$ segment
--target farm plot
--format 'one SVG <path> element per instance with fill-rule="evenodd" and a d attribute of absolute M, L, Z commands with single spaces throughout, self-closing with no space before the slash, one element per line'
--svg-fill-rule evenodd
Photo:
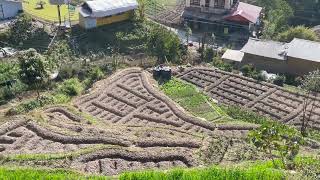
<path fill-rule="evenodd" d="M 125 171 L 155 168 L 160 169 L 166 169 L 174 167 L 192 167 L 205 164 L 203 158 L 207 158 L 209 154 L 216 154 L 210 157 L 210 162 L 219 163 L 224 161 L 225 157 L 234 161 L 238 156 L 238 147 L 235 142 L 241 141 L 241 144 L 247 145 L 243 139 L 249 130 L 256 126 L 229 125 L 214 124 L 188 115 L 177 105 L 153 87 L 151 75 L 139 69 L 133 68 L 118 72 L 111 77 L 96 84 L 95 89 L 89 94 L 76 98 L 71 105 L 49 107 L 24 117 L 16 117 L 0 126 L 0 155 L 6 161 L 0 161 L 1 165 L 23 164 L 59 168 L 70 168 L 84 172 L 108 175 L 115 175 Z"/>
<path fill-rule="evenodd" d="M 185 1 L 183 0 L 159 0 L 161 1 L 155 0 L 151 0 L 146 2 L 146 13 L 148 17 L 160 23 L 171 26 L 172 25 L 179 25 L 180 23 L 180 18 L 184 10 L 185 6 Z"/>
<path fill-rule="evenodd" d="M 83 97 L 77 99 L 73 104 L 82 111 L 92 114 L 91 115 L 108 123 L 145 127 L 164 127 L 192 133 L 211 135 L 217 130 L 223 128 L 230 131 L 235 130 L 236 133 L 240 133 L 243 131 L 244 134 L 254 127 L 246 126 L 242 127 L 238 126 L 232 126 L 225 128 L 221 126 L 186 115 L 177 105 L 160 92 L 155 90 L 151 83 L 149 82 L 150 76 L 138 69 L 128 69 L 117 74 L 112 78 L 104 82 L 101 82 L 101 86 L 92 93 Z M 239 134 L 234 135 L 238 136 Z"/>
<path fill-rule="evenodd" d="M 263 82 L 258 82 L 252 79 L 230 73 L 224 72 L 216 69 L 202 68 L 193 68 L 184 72 L 179 75 L 180 78 L 197 86 L 213 98 L 224 104 L 245 107 L 254 111 L 261 115 L 265 115 L 279 121 L 299 127 L 301 123 L 303 107 L 303 95 L 297 93 L 293 93 L 275 85 Z M 320 131 L 320 99 L 316 97 L 311 97 L 316 100 L 316 104 L 309 104 L 307 109 L 310 120 L 309 126 Z"/>

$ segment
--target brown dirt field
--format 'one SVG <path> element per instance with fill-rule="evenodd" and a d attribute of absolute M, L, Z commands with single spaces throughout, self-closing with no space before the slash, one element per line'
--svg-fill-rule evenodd
<path fill-rule="evenodd" d="M 109 78 L 97 83 L 89 94 L 78 97 L 71 104 L 75 107 L 65 106 L 48 107 L 42 110 L 37 110 L 37 116 L 31 113 L 27 116 L 11 117 L 10 121 L 0 125 L 0 156 L 6 160 L 0 161 L 1 165 L 12 164 L 27 164 L 33 166 L 57 167 L 70 168 L 85 172 L 109 175 L 115 175 L 125 171 L 155 168 L 166 169 L 173 167 L 192 167 L 205 164 L 206 162 L 220 163 L 226 161 L 239 160 L 239 144 L 250 149 L 243 139 L 246 137 L 247 132 L 255 127 L 249 126 L 217 125 L 191 116 L 163 94 L 156 89 L 150 74 L 137 68 L 131 68 L 120 71 Z M 18 155 L 44 155 L 61 155 L 61 158 L 52 159 L 12 158 Z M 217 150 L 219 156 L 213 156 L 213 149 Z M 247 155 L 246 159 L 257 158 L 253 155 Z M 92 148 L 90 152 L 84 150 Z M 210 156 L 210 161 L 205 160 Z M 73 156 L 66 158 L 68 154 Z M 99 146 L 103 148 L 95 149 Z M 240 160 L 244 160 L 242 155 Z"/>
<path fill-rule="evenodd" d="M 191 68 L 182 73 L 179 74 L 178 77 L 197 86 L 210 96 L 219 102 L 228 105 L 232 105 L 244 107 L 252 110 L 262 115 L 270 117 L 281 122 L 299 127 L 301 126 L 302 113 L 303 107 L 303 100 L 305 96 L 301 94 L 290 92 L 278 86 L 269 83 L 261 82 L 242 76 L 222 71 L 217 69 L 197 67 L 195 68 Z M 320 98 L 312 96 L 311 98 L 315 99 L 315 104 L 308 104 L 308 116 L 310 115 L 310 121 L 309 126 L 314 129 L 320 130 Z M 313 110 L 311 114 L 310 113 L 312 108 Z"/>

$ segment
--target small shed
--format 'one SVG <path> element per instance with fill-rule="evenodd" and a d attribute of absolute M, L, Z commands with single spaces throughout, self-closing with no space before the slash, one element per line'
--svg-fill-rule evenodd
<path fill-rule="evenodd" d="M 228 63 L 232 64 L 236 66 L 240 66 L 240 64 L 244 56 L 244 53 L 242 52 L 241 51 L 228 49 L 223 55 L 222 58 L 222 60 Z"/>
<path fill-rule="evenodd" d="M 19 12 L 22 12 L 23 8 L 22 7 L 22 1 L 20 0 L 0 0 L 0 20 L 3 19 L 9 19 L 14 17 L 18 15 Z"/>
<path fill-rule="evenodd" d="M 81 7 L 79 11 L 80 11 L 79 22 L 80 26 L 86 29 L 89 29 L 104 25 L 122 21 L 129 19 L 133 16 L 134 11 L 138 6 L 138 2 L 135 0 L 94 0 L 92 1 L 86 1 Z"/>

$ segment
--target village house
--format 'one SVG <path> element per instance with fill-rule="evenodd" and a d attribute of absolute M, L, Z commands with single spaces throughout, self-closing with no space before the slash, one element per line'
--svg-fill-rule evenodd
<path fill-rule="evenodd" d="M 80 26 L 86 29 L 89 29 L 104 25 L 122 21 L 130 19 L 133 15 L 135 10 L 138 6 L 137 0 L 94 0 L 92 1 L 87 1 L 82 5 L 80 9 L 79 22 Z"/>
<path fill-rule="evenodd" d="M 315 70 L 320 69 L 320 43 L 312 41 L 295 38 L 290 43 L 286 43 L 268 40 L 262 40 L 258 39 L 250 38 L 246 45 L 239 51 L 231 50 L 227 50 L 222 58 L 226 61 L 231 62 L 239 67 L 248 64 L 252 64 L 258 69 L 267 71 L 273 73 L 284 73 L 296 75 L 303 75 Z"/>
<path fill-rule="evenodd" d="M 9 19 L 14 17 L 18 15 L 19 12 L 22 12 L 22 1 L 18 0 L 0 0 L 0 20 L 3 19 Z"/>
<path fill-rule="evenodd" d="M 214 31 L 221 32 L 225 34 L 232 32 L 238 32 L 240 31 L 246 33 L 253 32 L 260 24 L 260 19 L 262 8 L 257 6 L 241 2 L 238 0 L 186 0 L 186 7 L 184 12 L 182 16 L 183 21 L 189 23 L 193 28 L 198 29 L 203 29 L 207 31 Z"/>

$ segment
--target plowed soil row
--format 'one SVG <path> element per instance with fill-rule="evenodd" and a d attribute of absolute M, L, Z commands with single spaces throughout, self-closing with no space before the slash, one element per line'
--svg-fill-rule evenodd
<path fill-rule="evenodd" d="M 261 82 L 238 75 L 211 68 L 205 68 L 199 67 L 189 69 L 178 75 L 178 77 L 197 86 L 213 98 L 224 104 L 244 107 L 252 110 L 262 115 L 267 116 L 285 123 L 300 127 L 303 114 L 303 101 L 306 95 L 290 92 L 278 86 L 269 83 Z M 310 103 L 307 108 L 308 110 L 308 116 L 310 116 L 310 121 L 309 126 L 320 131 L 320 98 L 313 96 L 311 98 L 315 100 L 315 104 Z"/>
<path fill-rule="evenodd" d="M 156 89 L 149 73 L 136 68 L 132 68 L 118 72 L 108 79 L 98 82 L 89 94 L 76 98 L 72 103 L 74 107 L 66 106 L 60 106 L 50 107 L 40 112 L 42 120 L 38 120 L 34 117 L 17 117 L 0 126 L 0 155 L 7 156 L 12 156 L 24 154 L 30 155 L 49 154 L 67 154 L 74 153 L 78 155 L 69 159 L 65 159 L 66 163 L 63 163 L 63 168 L 69 167 L 86 172 L 113 175 L 118 174 L 124 171 L 155 168 L 166 169 L 173 167 L 191 167 L 201 164 L 199 154 L 209 147 L 208 142 L 221 136 L 232 139 L 237 139 L 245 137 L 248 131 L 257 127 L 246 125 L 224 125 L 214 124 L 191 116 L 163 94 Z M 221 162 L 231 146 L 227 146 L 221 150 L 221 155 L 216 162 Z M 102 145 L 102 150 L 84 153 L 78 153 L 87 148 L 93 149 Z M 52 166 L 51 160 L 41 160 L 41 166 Z M 84 114 L 94 117 L 97 122 L 89 121 Z M 40 164 L 35 160 L 24 160 L 36 164 Z"/>

